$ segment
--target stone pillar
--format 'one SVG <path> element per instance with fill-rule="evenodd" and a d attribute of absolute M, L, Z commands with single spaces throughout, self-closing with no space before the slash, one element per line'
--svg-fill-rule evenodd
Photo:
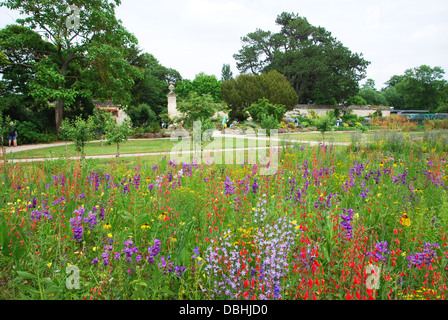
<path fill-rule="evenodd" d="M 170 118 L 172 119 L 175 117 L 180 116 L 180 114 L 177 109 L 177 97 L 175 93 L 174 92 L 175 86 L 174 88 L 174 83 L 171 81 L 169 86 L 170 92 L 167 96 L 168 100 L 168 113 Z"/>

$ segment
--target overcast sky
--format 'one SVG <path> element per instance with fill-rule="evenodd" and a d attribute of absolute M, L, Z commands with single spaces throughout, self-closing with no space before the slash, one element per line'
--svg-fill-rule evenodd
<path fill-rule="evenodd" d="M 405 70 L 425 64 L 432 67 L 440 66 L 448 73 L 448 0 L 390 0 L 386 1 L 346 0 L 178 0 L 159 1 L 122 0 L 122 4 L 116 9 L 117 17 L 122 20 L 124 26 L 138 38 L 140 47 L 146 52 L 153 54 L 163 66 L 175 69 L 186 79 L 192 79 L 199 73 L 213 74 L 220 78 L 223 64 L 230 64 L 234 75 L 239 74 L 233 56 L 241 47 L 240 38 L 258 28 L 275 32 L 279 31 L 279 27 L 275 24 L 276 17 L 284 11 L 296 13 L 305 18 L 313 25 L 323 27 L 353 52 L 362 53 L 365 59 L 372 62 L 367 71 L 367 77 L 375 80 L 377 89 L 381 89 L 390 77 L 397 74 L 403 74 Z M 17 13 L 0 8 L 0 28 L 13 21 L 18 17 Z"/>

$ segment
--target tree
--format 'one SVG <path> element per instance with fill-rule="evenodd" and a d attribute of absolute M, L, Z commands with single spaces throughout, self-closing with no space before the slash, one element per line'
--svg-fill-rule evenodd
<path fill-rule="evenodd" d="M 328 113 L 326 115 L 318 117 L 317 118 L 313 120 L 313 125 L 316 126 L 317 130 L 321 132 L 323 139 L 323 144 L 325 144 L 325 133 L 328 131 L 332 131 L 334 127 L 334 124 L 336 120 Z"/>
<path fill-rule="evenodd" d="M 405 70 L 404 81 L 397 87 L 405 94 L 405 103 L 408 108 L 417 109 L 428 109 L 432 112 L 444 103 L 444 89 L 447 85 L 447 81 L 443 79 L 445 72 L 441 67 L 437 67 L 432 68 L 426 65 L 422 65 L 421 67 Z"/>
<path fill-rule="evenodd" d="M 366 101 L 366 105 L 384 106 L 388 106 L 388 102 L 383 92 L 379 91 L 375 88 L 375 81 L 372 79 L 367 79 L 366 83 L 364 84 L 358 94 L 361 97 Z"/>
<path fill-rule="evenodd" d="M 192 91 L 186 99 L 179 101 L 177 108 L 179 112 L 183 114 L 183 118 L 185 126 L 189 127 L 193 127 L 193 122 L 198 121 L 202 119 L 212 118 L 217 112 L 221 111 L 226 112 L 225 105 L 220 103 L 215 103 L 213 97 L 209 94 L 205 94 L 201 95 L 195 91 Z"/>
<path fill-rule="evenodd" d="M 404 95 L 403 94 L 400 90 L 399 91 L 395 85 L 393 86 L 387 87 L 383 89 L 381 91 L 388 102 L 388 106 L 393 107 L 399 109 L 404 109 L 405 107 Z"/>
<path fill-rule="evenodd" d="M 178 95 L 179 99 L 184 99 L 188 97 L 190 93 L 194 91 L 200 95 L 208 94 L 212 96 L 214 103 L 221 103 L 221 82 L 213 75 L 208 75 L 204 73 L 198 73 L 193 81 L 187 79 L 182 81 L 178 82 L 175 92 Z"/>
<path fill-rule="evenodd" d="M 284 76 L 273 69 L 272 71 L 258 75 L 248 75 L 242 74 L 232 80 L 223 82 L 221 89 L 221 94 L 223 99 L 228 105 L 231 110 L 230 117 L 235 118 L 241 121 L 247 119 L 248 115 L 245 109 L 256 103 L 261 99 L 266 99 L 271 103 L 275 105 L 281 105 L 285 106 L 286 110 L 291 110 L 297 105 L 298 97 L 296 93 Z"/>
<path fill-rule="evenodd" d="M 368 105 L 366 100 L 362 97 L 360 95 L 356 95 L 354 96 L 349 98 L 347 101 L 346 105 L 349 106 L 364 106 Z"/>
<path fill-rule="evenodd" d="M 233 80 L 233 72 L 232 74 L 231 68 L 229 64 L 224 64 L 221 71 L 221 80 L 222 82 L 231 80 L 232 78 Z"/>
<path fill-rule="evenodd" d="M 182 79 L 178 71 L 162 66 L 156 58 L 152 54 L 136 52 L 132 63 L 140 69 L 143 74 L 142 78 L 137 78 L 131 92 L 132 98 L 129 105 L 132 107 L 136 107 L 143 104 L 147 105 L 154 111 L 157 116 L 167 112 L 167 95 L 169 92 L 168 85 L 170 81 L 177 83 Z"/>
<path fill-rule="evenodd" d="M 285 107 L 281 105 L 273 105 L 265 98 L 257 100 L 259 101 L 253 104 L 249 107 L 245 109 L 251 116 L 254 121 L 261 121 L 264 116 L 271 116 L 276 119 L 279 124 L 282 119 L 286 111 Z"/>
<path fill-rule="evenodd" d="M 74 141 L 76 149 L 81 155 L 81 157 L 84 161 L 85 157 L 85 147 L 88 142 L 92 141 L 95 137 L 95 126 L 92 117 L 90 117 L 86 120 L 81 117 L 77 117 L 70 125 L 68 122 L 64 123 L 63 129 L 64 135 L 66 139 L 70 138 Z"/>
<path fill-rule="evenodd" d="M 73 128 L 69 120 L 68 119 L 64 119 L 61 123 L 60 132 L 60 134 L 65 143 L 66 158 L 67 157 L 68 159 L 68 141 L 72 141 L 73 139 L 74 134 L 73 132 Z"/>
<path fill-rule="evenodd" d="M 19 24 L 30 29 L 44 32 L 46 40 L 55 46 L 54 52 L 48 52 L 43 59 L 36 64 L 35 80 L 31 84 L 31 95 L 37 99 L 47 99 L 55 102 L 55 122 L 58 133 L 63 117 L 64 106 L 73 105 L 77 97 L 95 97 L 102 100 L 111 99 L 118 103 L 126 104 L 130 99 L 129 90 L 133 83 L 133 79 L 138 76 L 137 70 L 131 67 L 126 58 L 130 47 L 137 42 L 134 36 L 127 32 L 115 15 L 115 7 L 121 4 L 120 0 L 97 0 L 93 1 L 85 0 L 76 1 L 76 6 L 70 6 L 64 2 L 8 0 L 4 0 L 0 5 L 17 11 L 26 18 L 16 20 Z"/>
<path fill-rule="evenodd" d="M 243 47 L 234 57 L 237 61 L 237 66 L 241 73 L 249 72 L 253 74 L 258 74 L 271 70 L 277 70 L 286 77 L 299 96 L 299 103 L 334 104 L 341 103 L 357 93 L 359 89 L 359 81 L 365 78 L 366 69 L 370 62 L 363 59 L 361 54 L 353 53 L 345 47 L 323 28 L 312 26 L 306 19 L 295 14 L 282 12 L 276 19 L 276 23 L 281 26 L 281 31 L 277 33 L 258 29 L 242 38 Z"/>
<path fill-rule="evenodd" d="M 117 148 L 117 162 L 120 158 L 120 143 L 127 141 L 127 137 L 131 134 L 132 130 L 131 127 L 131 123 L 129 119 L 127 119 L 122 123 L 120 124 L 115 121 L 111 119 L 107 122 L 105 138 L 108 144 L 112 144 L 112 143 L 116 144 Z"/>
<path fill-rule="evenodd" d="M 38 33 L 27 28 L 17 25 L 9 25 L 0 31 L 0 49 L 3 53 L 6 60 L 0 61 L 0 71 L 1 77 L 0 84 L 0 105 L 4 112 L 13 118 L 22 121 L 28 121 L 32 119 L 40 118 L 40 111 L 47 112 L 48 106 L 47 101 L 33 99 L 30 95 L 30 88 L 29 84 L 34 80 L 36 71 L 36 64 L 43 60 L 47 55 L 56 51 L 55 47 L 49 43 L 45 42 Z"/>

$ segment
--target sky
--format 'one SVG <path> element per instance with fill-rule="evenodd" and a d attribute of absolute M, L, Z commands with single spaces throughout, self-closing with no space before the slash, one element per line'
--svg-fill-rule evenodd
<path fill-rule="evenodd" d="M 351 0 L 193 0 L 170 0 L 166 1 L 140 0 L 122 0 L 121 4 L 116 10 L 116 14 L 127 30 L 136 36 L 143 51 L 153 54 L 163 66 L 177 70 L 183 78 L 193 80 L 197 74 L 201 72 L 221 78 L 221 71 L 223 64 L 230 64 L 234 77 L 239 74 L 234 56 L 242 47 L 241 38 L 257 29 L 278 32 L 280 28 L 275 22 L 277 16 L 283 12 L 295 13 L 307 19 L 310 24 L 323 27 L 352 52 L 362 54 L 366 60 L 371 62 L 367 70 L 367 77 L 375 81 L 377 89 L 383 88 L 386 82 L 394 75 L 404 74 L 405 70 L 425 65 L 442 67 L 448 73 L 448 1 L 440 0 L 389 0 L 385 1 Z M 2 7 L 0 11 L 0 28 L 15 21 L 19 14 Z"/>

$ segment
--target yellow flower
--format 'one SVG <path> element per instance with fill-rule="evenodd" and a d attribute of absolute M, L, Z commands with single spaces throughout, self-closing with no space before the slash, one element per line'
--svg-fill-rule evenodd
<path fill-rule="evenodd" d="M 106 229 L 106 230 L 111 228 L 111 225 L 108 223 L 104 225 L 104 229 Z"/>
<path fill-rule="evenodd" d="M 171 242 L 177 242 L 177 239 L 175 238 L 171 238 Z"/>
<path fill-rule="evenodd" d="M 53 263 L 48 263 L 47 266 L 49 268 L 51 268 L 52 264 Z"/>
<path fill-rule="evenodd" d="M 97 247 L 93 247 L 92 250 L 95 252 L 98 248 Z"/>
<path fill-rule="evenodd" d="M 144 226 L 143 224 L 141 227 L 142 230 L 147 229 L 151 229 L 151 228 L 146 222 Z"/>
<path fill-rule="evenodd" d="M 108 235 L 109 238 L 112 238 L 113 236 L 110 232 Z"/>
<path fill-rule="evenodd" d="M 168 213 L 164 212 L 162 214 L 158 216 L 158 219 L 161 220 L 165 220 L 166 216 L 167 218 L 167 214 Z"/>

